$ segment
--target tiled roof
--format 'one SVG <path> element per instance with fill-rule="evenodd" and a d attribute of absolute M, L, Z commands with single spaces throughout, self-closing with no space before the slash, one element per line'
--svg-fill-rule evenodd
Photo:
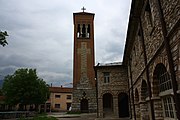
<path fill-rule="evenodd" d="M 113 66 L 122 65 L 122 62 L 114 62 L 112 63 L 98 63 L 97 67 L 98 66 Z"/>
<path fill-rule="evenodd" d="M 50 92 L 55 93 L 72 93 L 73 89 L 74 88 L 70 88 L 60 87 L 49 87 Z"/>

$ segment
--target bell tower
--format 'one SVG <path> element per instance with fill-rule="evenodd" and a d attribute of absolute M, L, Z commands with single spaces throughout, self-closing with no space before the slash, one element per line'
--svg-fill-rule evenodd
<path fill-rule="evenodd" d="M 97 105 L 96 100 L 96 91 L 95 82 L 94 63 L 95 63 L 94 52 L 94 13 L 89 13 L 84 11 L 85 9 L 84 7 L 82 8 L 83 12 L 73 13 L 74 33 L 74 51 L 73 70 L 73 96 L 72 109 L 73 111 L 90 112 L 95 112 L 96 110 Z"/>

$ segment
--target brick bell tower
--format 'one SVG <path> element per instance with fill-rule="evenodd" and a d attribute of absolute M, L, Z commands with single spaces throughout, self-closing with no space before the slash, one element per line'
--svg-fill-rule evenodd
<path fill-rule="evenodd" d="M 95 69 L 93 69 L 95 61 L 94 54 L 94 15 L 96 14 L 92 13 L 84 12 L 85 8 L 84 7 L 82 8 L 83 12 L 73 13 L 74 31 L 74 54 L 73 73 L 73 94 L 72 111 L 91 112 L 96 112 L 97 107 L 96 98 L 95 76 L 94 70 Z"/>

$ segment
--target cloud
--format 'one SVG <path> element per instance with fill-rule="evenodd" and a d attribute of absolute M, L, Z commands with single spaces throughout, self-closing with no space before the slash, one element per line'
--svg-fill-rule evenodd
<path fill-rule="evenodd" d="M 102 0 L 94 1 L 96 0 L 86 1 L 78 0 L 74 1 L 54 0 L 53 1 L 49 0 L 30 0 L 26 1 L 22 0 L 11 0 L 9 3 L 5 0 L 0 0 L 0 30 L 4 30 L 8 31 L 9 36 L 7 39 L 9 43 L 6 47 L 0 47 L 0 54 L 1 58 L 0 67 L 0 75 L 4 76 L 8 74 L 12 74 L 16 69 L 21 68 L 36 68 L 39 76 L 45 80 L 48 84 L 53 82 L 53 85 L 57 86 L 69 83 L 72 83 L 73 55 L 73 12 L 79 12 L 81 7 L 85 6 L 87 10 L 85 11 L 95 13 L 95 27 L 95 48 L 96 62 L 105 62 L 122 61 L 122 56 L 124 47 L 129 11 L 130 4 L 130 0 L 126 1 L 112 0 L 113 1 L 106 0 Z"/>

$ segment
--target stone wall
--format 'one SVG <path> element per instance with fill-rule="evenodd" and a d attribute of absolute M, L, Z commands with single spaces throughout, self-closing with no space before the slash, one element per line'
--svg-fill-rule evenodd
<path fill-rule="evenodd" d="M 165 45 L 165 40 L 168 40 L 167 44 L 170 45 L 171 53 L 173 61 L 174 69 L 176 77 L 178 89 L 177 93 L 180 94 L 180 28 L 179 23 L 180 19 L 180 1 L 172 0 L 173 1 L 165 0 L 159 0 L 161 4 L 162 8 L 158 8 L 158 0 L 151 0 L 139 1 L 142 5 L 138 3 L 138 2 L 134 0 L 133 2 L 134 6 L 132 5 L 131 17 L 129 23 L 129 29 L 133 27 L 130 26 L 136 26 L 132 23 L 138 23 L 137 27 L 132 29 L 133 33 L 128 33 L 127 36 L 132 35 L 126 39 L 128 41 L 132 41 L 127 44 L 132 44 L 132 47 L 128 49 L 129 51 L 123 56 L 130 56 L 126 62 L 128 67 L 128 74 L 130 89 L 129 88 L 130 93 L 132 113 L 132 118 L 136 117 L 137 120 L 141 119 L 143 120 L 147 119 L 152 119 L 154 114 L 156 120 L 171 119 L 177 119 L 175 106 L 172 105 L 174 117 L 165 115 L 164 100 L 167 96 L 172 99 L 171 104 L 174 104 L 172 97 L 173 95 L 173 87 L 160 93 L 160 82 L 158 77 L 157 79 L 157 74 L 159 74 L 160 70 L 157 70 L 157 66 L 160 65 L 164 66 L 165 70 L 167 70 L 167 74 L 170 75 L 170 60 L 167 53 L 168 50 Z M 166 20 L 165 21 L 165 31 L 163 28 L 162 19 Z M 150 95 L 144 96 L 143 90 L 145 90 L 147 94 L 151 93 Z M 137 10 L 134 9 L 137 9 L 142 12 L 136 13 L 132 12 Z M 160 17 L 161 9 L 163 13 L 163 18 Z M 143 81 L 145 81 L 145 87 L 147 84 L 147 88 L 142 86 L 144 86 Z M 143 34 L 140 33 L 142 28 Z M 143 49 L 143 41 L 144 43 L 144 52 Z M 137 112 L 141 110 L 141 113 Z M 135 14 L 137 16 L 132 16 Z M 141 19 L 136 19 L 139 17 Z M 171 82 L 173 80 L 170 78 Z M 131 38 L 130 40 L 127 39 Z"/>
<path fill-rule="evenodd" d="M 113 99 L 113 114 L 112 112 L 111 117 L 115 117 L 115 118 L 119 117 L 118 99 L 118 95 L 122 93 L 124 93 L 128 95 L 127 91 L 128 89 L 127 69 L 125 66 L 119 65 L 117 66 L 104 66 L 96 67 L 97 75 L 97 79 L 98 97 L 98 117 L 104 117 L 108 116 L 105 114 L 111 114 L 109 113 L 105 113 L 105 111 L 103 109 L 103 95 L 107 93 L 110 93 L 112 95 Z M 109 72 L 110 74 L 110 82 L 108 83 L 104 83 L 104 72 Z"/>
<path fill-rule="evenodd" d="M 73 98 L 72 109 L 72 111 L 76 111 L 74 112 L 78 111 L 78 113 L 81 109 L 81 104 L 80 104 L 82 99 L 87 99 L 88 101 L 88 107 L 89 111 L 88 112 L 92 113 L 96 112 L 97 108 L 97 102 L 96 95 L 96 91 L 97 90 L 93 89 L 89 88 L 91 89 L 77 89 L 73 91 L 73 93 L 74 95 L 72 96 L 77 96 Z M 84 94 L 85 93 L 87 94 Z"/>

